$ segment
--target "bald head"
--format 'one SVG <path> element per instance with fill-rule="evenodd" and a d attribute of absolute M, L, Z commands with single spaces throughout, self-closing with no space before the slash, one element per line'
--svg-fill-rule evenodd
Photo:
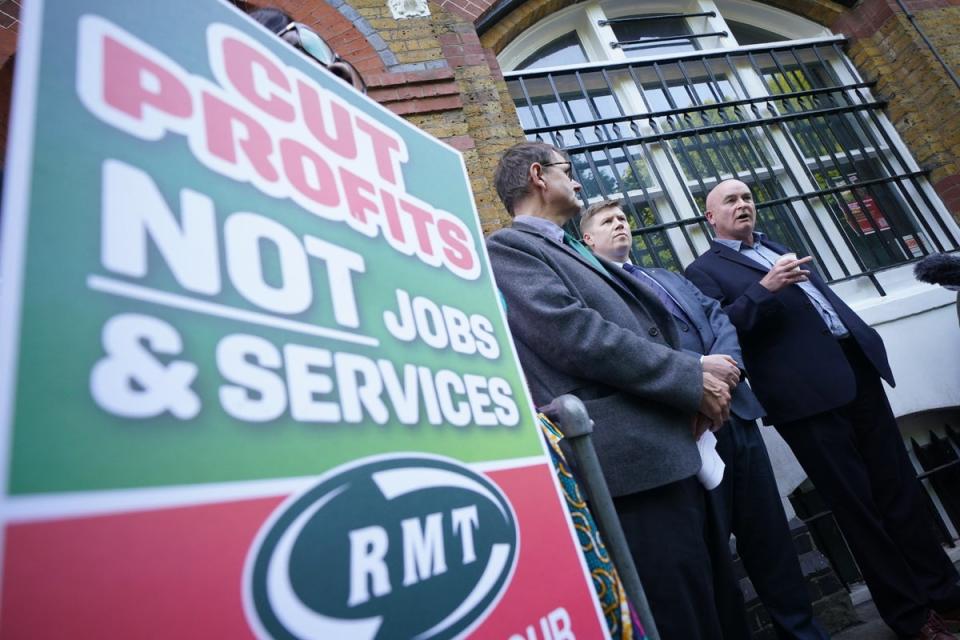
<path fill-rule="evenodd" d="M 741 191 L 745 190 L 749 192 L 749 187 L 741 181 L 736 179 L 729 179 L 720 182 L 712 189 L 708 193 L 706 200 L 706 208 L 709 210 L 713 208 L 728 191 L 735 190 Z"/>
<path fill-rule="evenodd" d="M 708 222 L 713 226 L 717 238 L 733 240 L 738 240 L 752 246 L 753 242 L 753 233 L 756 221 L 756 211 L 751 192 L 748 186 L 739 180 L 731 179 L 719 183 L 707 194 L 705 215 Z"/>

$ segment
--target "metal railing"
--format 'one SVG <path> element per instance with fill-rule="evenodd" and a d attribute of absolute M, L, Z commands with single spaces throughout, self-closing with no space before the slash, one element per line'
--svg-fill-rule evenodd
<path fill-rule="evenodd" d="M 907 153 L 882 111 L 887 102 L 874 97 L 843 52 L 844 38 L 833 37 L 720 50 L 686 53 L 652 59 L 519 71 L 505 75 L 527 137 L 563 147 L 570 155 L 586 202 L 612 197 L 622 199 L 634 233 L 634 259 L 642 264 L 679 270 L 707 248 L 712 233 L 703 215 L 705 195 L 722 179 L 736 177 L 752 187 L 758 210 L 758 229 L 805 254 L 813 255 L 822 275 L 831 282 L 867 276 L 884 296 L 877 272 L 960 246 L 960 231 L 926 182 L 925 173 Z"/>
<path fill-rule="evenodd" d="M 20 0 L 0 0 L 0 29 L 11 29 L 16 31 L 19 24 L 19 18 L 21 7 Z"/>

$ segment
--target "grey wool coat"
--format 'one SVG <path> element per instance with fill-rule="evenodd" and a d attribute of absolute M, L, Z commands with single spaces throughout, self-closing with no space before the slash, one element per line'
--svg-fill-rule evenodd
<path fill-rule="evenodd" d="M 595 423 L 593 439 L 609 489 L 617 497 L 678 481 L 697 473 L 701 463 L 692 432 L 692 422 L 702 396 L 702 371 L 698 356 L 675 348 L 679 343 L 676 325 L 661 303 L 626 272 L 607 262 L 608 273 L 601 273 L 574 250 L 541 234 L 536 228 L 521 221 L 490 235 L 487 245 L 496 282 L 506 302 L 506 315 L 534 402 L 539 406 L 566 392 L 581 398 Z"/>

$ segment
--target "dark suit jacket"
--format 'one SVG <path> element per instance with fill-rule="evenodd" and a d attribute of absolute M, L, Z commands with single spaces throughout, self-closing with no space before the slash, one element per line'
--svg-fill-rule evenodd
<path fill-rule="evenodd" d="M 856 387 L 853 371 L 837 339 L 833 336 L 800 286 L 791 285 L 773 294 L 758 283 L 768 270 L 726 246 L 713 242 L 710 249 L 687 267 L 686 276 L 706 294 L 718 300 L 738 332 L 745 362 L 753 389 L 767 411 L 767 421 L 780 424 L 804 418 L 845 405 L 855 397 Z M 830 301 L 840 318 L 880 376 L 893 385 L 894 381 L 881 337 L 840 300 L 808 264 L 802 267 L 810 272 L 810 281 Z M 764 239 L 766 245 L 782 254 L 789 250 L 782 246 Z"/>
<path fill-rule="evenodd" d="M 678 343 L 677 329 L 669 313 L 650 291 L 640 287 L 628 273 L 617 268 L 602 274 L 575 251 L 540 234 L 536 228 L 517 220 L 512 227 L 493 233 L 486 241 L 496 281 L 506 303 L 506 315 L 534 402 L 541 406 L 560 394 L 570 393 L 582 398 L 595 425 L 593 440 L 612 495 L 625 495 L 684 479 L 696 473 L 701 464 L 691 427 L 702 396 L 702 371 L 697 356 L 673 348 Z"/>
<path fill-rule="evenodd" d="M 693 284 L 685 278 L 668 270 L 641 267 L 645 273 L 662 285 L 674 298 L 686 314 L 692 326 L 687 326 L 683 319 L 677 319 L 678 326 L 681 331 L 690 330 L 697 332 L 704 347 L 704 354 L 725 354 L 731 356 L 738 364 L 741 370 L 745 369 L 736 329 L 716 300 L 705 295 Z M 753 421 L 763 416 L 765 411 L 749 386 L 743 380 L 732 392 L 731 412 L 744 420 Z"/>

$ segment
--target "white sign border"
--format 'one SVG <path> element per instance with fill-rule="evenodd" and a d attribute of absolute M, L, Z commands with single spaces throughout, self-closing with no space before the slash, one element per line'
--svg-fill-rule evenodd
<path fill-rule="evenodd" d="M 3 215 L 0 230 L 0 501 L 7 497 L 11 458 L 12 427 L 16 389 L 16 372 L 19 353 L 19 337 L 29 204 L 36 120 L 35 111 L 38 87 L 44 1 L 30 0 L 22 4 L 18 36 L 16 61 L 4 172 L 2 209 Z M 3 564 L 5 553 L 6 510 L 0 507 L 0 576 L 4 575 Z"/>
<path fill-rule="evenodd" d="M 5 532 L 8 519 L 3 504 L 7 502 L 17 368 L 25 257 L 36 121 L 36 108 L 39 74 L 44 0 L 30 0 L 22 7 L 7 148 L 2 204 L 3 217 L 0 226 L 0 576 L 4 574 Z M 494 298 L 498 301 L 500 295 L 493 276 L 466 164 L 463 154 L 444 141 L 434 138 L 436 142 L 456 152 L 470 193 L 469 202 L 473 218 L 470 222 L 479 239 L 478 256 L 486 268 Z M 568 534 L 581 568 L 588 591 L 592 593 L 593 589 L 589 568 L 579 548 L 579 540 L 572 522 L 567 515 Z M 517 371 L 523 372 L 511 337 L 505 311 L 501 304 L 497 304 L 502 326 L 506 332 L 512 359 Z M 599 626 L 605 637 L 609 637 L 606 623 L 598 598 L 593 596 L 592 601 Z M 384 109 L 385 114 L 399 124 L 422 134 L 427 134 L 388 109 Z M 559 509 L 566 510 L 565 499 L 557 477 L 552 477 Z M 543 462 L 552 467 L 546 441 L 540 437 Z M 536 408 L 529 404 L 534 429 L 539 430 Z M 521 374 L 521 381 L 529 403 L 532 397 Z M 223 4 L 240 13 L 238 8 L 220 0 Z M 463 464 L 483 466 L 483 463 L 467 463 Z"/>

